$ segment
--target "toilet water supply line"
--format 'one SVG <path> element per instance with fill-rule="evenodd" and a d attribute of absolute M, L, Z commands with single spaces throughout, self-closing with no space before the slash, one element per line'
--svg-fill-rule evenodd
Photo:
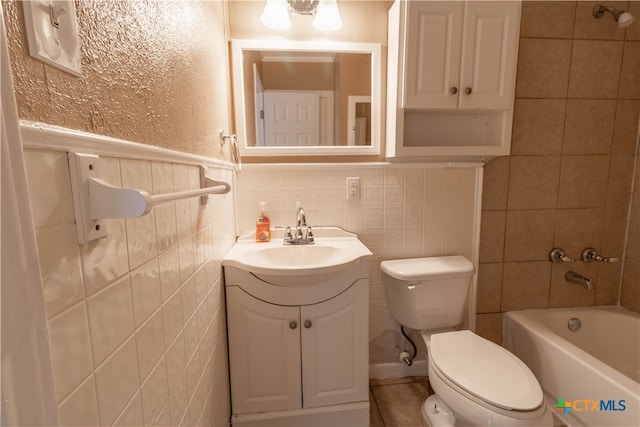
<path fill-rule="evenodd" d="M 403 336 L 408 340 L 411 345 L 413 349 L 413 354 L 411 355 L 405 350 L 401 351 L 399 355 L 399 360 L 404 363 L 408 366 L 412 366 L 413 360 L 417 354 L 417 349 L 414 343 L 411 339 L 406 333 L 402 324 L 400 327 Z"/>

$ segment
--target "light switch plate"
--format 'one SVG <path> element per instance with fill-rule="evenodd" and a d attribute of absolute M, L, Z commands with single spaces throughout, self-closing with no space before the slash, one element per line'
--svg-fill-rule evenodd
<path fill-rule="evenodd" d="M 80 45 L 79 41 L 74 0 L 34 0 L 32 1 L 24 1 L 23 5 L 29 50 L 31 56 L 55 67 L 77 76 L 81 75 Z"/>

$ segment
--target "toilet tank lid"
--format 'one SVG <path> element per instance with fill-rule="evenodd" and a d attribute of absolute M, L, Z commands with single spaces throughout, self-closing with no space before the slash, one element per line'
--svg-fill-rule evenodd
<path fill-rule="evenodd" d="M 430 257 L 421 258 L 405 259 L 383 261 L 380 266 L 383 272 L 390 276 L 400 280 L 413 281 L 432 279 L 437 279 L 447 277 L 473 276 L 475 270 L 473 264 L 463 256 L 456 255 L 454 256 Z"/>

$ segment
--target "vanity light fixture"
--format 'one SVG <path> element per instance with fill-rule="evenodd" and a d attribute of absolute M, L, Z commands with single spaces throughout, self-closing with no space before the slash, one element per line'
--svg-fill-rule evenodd
<path fill-rule="evenodd" d="M 281 30 L 289 28 L 292 25 L 288 14 L 292 13 L 315 16 L 313 23 L 313 27 L 321 31 L 330 32 L 340 29 L 343 25 L 340 16 L 336 0 L 266 0 L 265 8 L 259 20 L 266 26 L 273 29 Z"/>
<path fill-rule="evenodd" d="M 599 4 L 593 7 L 592 13 L 595 18 L 599 18 L 603 16 L 605 12 L 609 12 L 617 22 L 620 28 L 623 28 L 628 26 L 635 22 L 635 17 L 631 13 L 620 10 L 610 6 L 606 6 Z"/>

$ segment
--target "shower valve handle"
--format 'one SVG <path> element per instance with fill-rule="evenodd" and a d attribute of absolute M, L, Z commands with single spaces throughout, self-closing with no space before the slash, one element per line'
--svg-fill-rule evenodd
<path fill-rule="evenodd" d="M 558 263 L 563 262 L 572 263 L 576 260 L 566 255 L 563 249 L 557 248 L 555 248 L 551 251 L 550 256 L 550 260 L 554 263 Z"/>
<path fill-rule="evenodd" d="M 598 262 L 602 262 L 606 263 L 615 262 L 619 261 L 619 258 L 605 258 L 597 254 L 596 250 L 592 248 L 586 248 L 582 253 L 582 259 L 585 263 Z"/>

